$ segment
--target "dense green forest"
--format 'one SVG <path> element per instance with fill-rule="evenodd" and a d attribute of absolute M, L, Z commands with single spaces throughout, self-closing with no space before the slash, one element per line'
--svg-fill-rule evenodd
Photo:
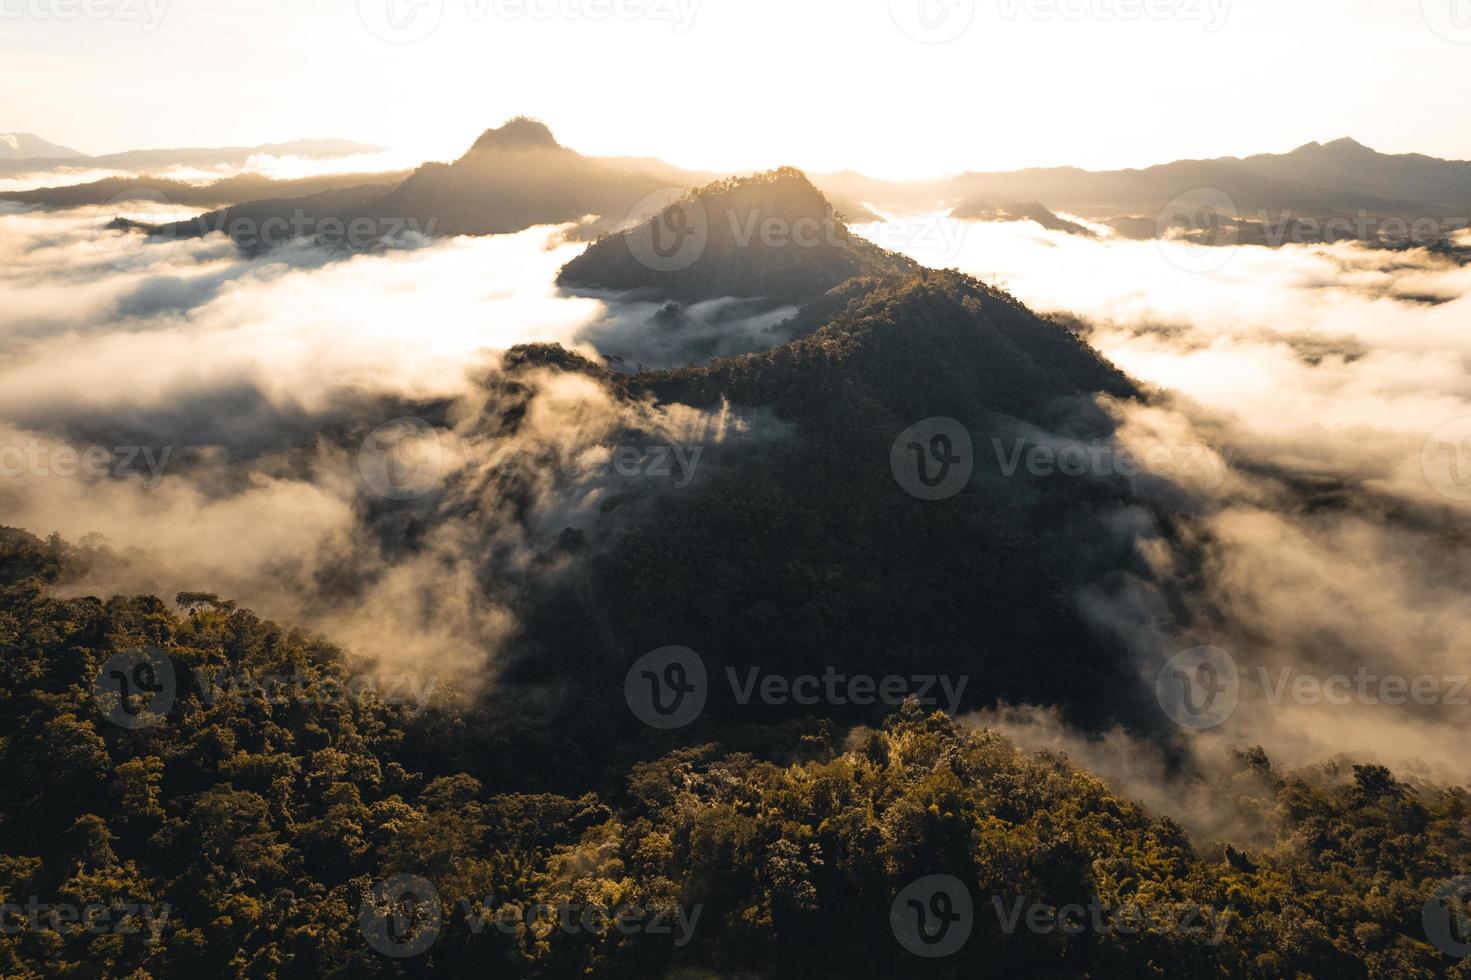
<path fill-rule="evenodd" d="M 470 776 L 448 761 L 463 751 L 505 756 L 506 744 L 475 743 L 478 709 L 438 703 L 421 713 L 368 692 L 332 697 L 361 667 L 345 652 L 208 595 L 61 598 L 56 591 L 99 555 L 12 529 L 0 544 L 0 758 L 8 780 L 0 815 L 0 877 L 9 903 L 149 908 L 151 920 L 95 932 L 8 906 L 0 941 L 0 972 L 7 976 L 895 976 L 1425 977 L 1469 975 L 1426 939 L 1423 906 L 1442 884 L 1471 869 L 1471 799 L 1464 790 L 1401 782 L 1377 766 L 1332 766 L 1286 773 L 1254 749 L 1207 785 L 1217 804 L 1253 815 L 1273 843 L 1250 849 L 1192 839 L 1056 756 L 1023 754 L 998 736 L 908 704 L 877 725 L 837 729 L 818 723 L 779 751 L 735 752 L 720 738 L 607 768 L 576 794 L 522 792 Z M 943 961 L 911 954 L 889 921 L 896 895 L 934 873 L 954 876 L 971 897 L 968 939 Z M 116 724 L 95 683 L 115 653 L 156 649 L 176 671 L 168 714 L 140 728 Z M 403 874 L 429 882 L 437 908 L 401 928 L 378 930 L 372 889 Z M 295 695 L 220 697 L 198 682 L 217 670 L 296 678 Z M 508 772 L 555 769 L 558 759 L 518 753 L 499 761 Z M 1099 908 L 1056 929 L 1031 906 Z"/>

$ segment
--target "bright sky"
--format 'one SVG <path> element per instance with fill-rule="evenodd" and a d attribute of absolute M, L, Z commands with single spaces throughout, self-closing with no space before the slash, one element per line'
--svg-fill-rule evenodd
<path fill-rule="evenodd" d="M 1471 0 L 0 0 L 0 132 L 24 131 L 92 153 L 172 145 L 245 145 L 306 137 L 345 137 L 409 149 L 426 157 L 458 155 L 480 131 L 520 112 L 544 118 L 562 142 L 586 153 L 652 155 L 689 167 L 729 170 L 792 164 L 819 172 L 850 168 L 881 176 L 910 177 L 1035 165 L 1142 166 L 1179 158 L 1287 150 L 1307 141 L 1352 136 L 1378 149 L 1471 159 Z"/>

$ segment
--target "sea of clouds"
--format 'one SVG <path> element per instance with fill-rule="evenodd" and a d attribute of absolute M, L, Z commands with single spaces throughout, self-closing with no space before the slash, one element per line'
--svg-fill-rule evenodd
<path fill-rule="evenodd" d="M 29 453 L 0 458 L 2 522 L 75 540 L 100 533 L 113 553 L 76 592 L 215 590 L 271 616 L 307 625 L 392 667 L 433 662 L 443 672 L 493 678 L 497 651 L 517 625 L 507 589 L 528 568 L 569 560 L 554 547 L 558 532 L 607 506 L 613 446 L 714 444 L 776 424 L 733 408 L 713 413 L 628 399 L 588 376 L 532 366 L 507 379 L 499 354 L 517 344 L 550 341 L 623 368 L 662 367 L 781 343 L 784 311 L 719 300 L 680 311 L 676 331 L 657 303 L 559 292 L 555 272 L 582 249 L 569 226 L 484 238 L 406 239 L 351 255 L 301 241 L 249 258 L 221 236 L 168 242 L 107 228 L 117 209 L 44 211 L 0 203 L 0 444 Z M 1138 496 L 1182 517 L 1166 529 L 1144 507 L 1118 516 L 1155 574 L 1077 597 L 1099 628 L 1119 633 L 1138 650 L 1141 683 L 1152 686 L 1176 652 L 1208 645 L 1228 652 L 1238 670 L 1239 704 L 1215 725 L 1185 732 L 1203 756 L 1254 743 L 1289 765 L 1318 762 L 1341 753 L 1464 782 L 1470 693 L 1453 680 L 1471 673 L 1466 523 L 1471 491 L 1471 267 L 1428 250 L 1389 251 L 1352 244 L 1199 250 L 1185 243 L 1078 237 L 1024 222 L 958 223 L 933 215 L 858 230 L 925 263 L 969 271 L 1070 324 L 1151 392 L 1146 402 L 1111 402 L 1120 444 L 1144 459 L 1153 447 L 1189 450 L 1212 466 L 1137 477 Z M 1057 715 L 1020 706 L 984 717 L 1027 743 L 1062 748 L 1168 808 L 1158 753 L 1121 735 L 1102 742 L 1073 735 Z M 1440 679 L 1436 700 L 1308 699 L 1280 686 L 1284 671 L 1324 681 L 1357 674 Z M 435 477 L 435 491 L 385 512 L 372 446 L 385 430 Z M 61 466 L 62 449 L 106 452 L 107 466 Z"/>
<path fill-rule="evenodd" d="M 600 364 L 604 353 L 650 367 L 684 363 L 698 352 L 754 349 L 779 339 L 769 331 L 791 312 L 719 301 L 686 308 L 675 336 L 655 319 L 659 305 L 564 295 L 552 284 L 559 267 L 584 247 L 564 240 L 572 228 L 537 227 L 516 235 L 431 241 L 413 236 L 367 255 L 297 241 L 250 259 L 222 236 L 166 241 L 106 227 L 115 216 L 157 221 L 192 215 L 104 208 L 44 212 L 0 204 L 0 448 L 0 501 L 5 523 L 75 541 L 97 534 L 124 561 L 104 562 L 74 592 L 214 590 L 273 617 L 308 625 L 392 668 L 433 664 L 441 676 L 489 678 L 515 618 L 492 586 L 545 556 L 558 531 L 597 511 L 620 472 L 641 472 L 629 452 L 718 443 L 746 426 L 739 416 L 624 400 L 590 377 L 531 367 L 508 383 L 498 369 L 501 352 L 528 342 L 557 342 Z M 389 466 L 429 472 L 430 484 L 409 492 L 385 475 Z M 403 543 L 415 515 L 413 548 Z"/>
<path fill-rule="evenodd" d="M 1122 369 L 1152 389 L 1147 403 L 1110 403 L 1121 427 L 1116 440 L 1137 458 L 1184 459 L 1209 453 L 1213 463 L 1137 477 L 1135 490 L 1190 518 L 1165 532 L 1137 513 L 1138 546 L 1160 580 L 1190 600 L 1183 616 L 1151 582 L 1081 598 L 1098 623 L 1136 645 L 1143 683 L 1153 686 L 1172 655 L 1206 645 L 1227 652 L 1238 671 L 1235 708 L 1186 731 L 1202 755 L 1259 743 L 1277 761 L 1298 766 L 1347 755 L 1462 783 L 1471 775 L 1461 748 L 1471 727 L 1471 541 L 1471 265 L 1430 249 L 1387 250 L 1356 243 L 1203 249 L 1176 241 L 1138 241 L 1057 233 L 1028 222 L 962 224 L 934 217 L 898 219 L 882 232 L 922 262 L 961 269 L 1007 288 L 1036 310 L 1063 318 Z M 1055 713 L 1010 709 L 983 718 L 1033 745 L 1063 749 L 1169 810 L 1184 807 L 1179 786 L 1159 779 L 1164 764 L 1158 752 L 1120 735 L 1100 742 L 1071 735 Z M 943 232 L 915 231 L 919 221 L 947 223 Z"/>

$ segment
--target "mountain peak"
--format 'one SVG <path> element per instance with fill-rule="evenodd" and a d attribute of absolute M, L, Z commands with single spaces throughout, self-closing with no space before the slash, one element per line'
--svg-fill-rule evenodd
<path fill-rule="evenodd" d="M 1293 151 L 1294 156 L 1312 153 L 1334 155 L 1353 155 L 1372 154 L 1376 151 L 1349 137 L 1344 137 L 1325 144 L 1316 141 L 1307 143 Z"/>
<path fill-rule="evenodd" d="M 776 217 L 791 220 L 811 216 L 830 218 L 833 212 L 832 205 L 818 188 L 811 182 L 803 171 L 791 166 L 783 166 L 772 170 L 718 180 L 693 191 L 692 196 L 708 204 L 731 205 L 762 209 L 764 217 Z"/>
<path fill-rule="evenodd" d="M 1345 137 L 1334 141 L 1325 145 L 1324 149 L 1343 152 L 1374 152 L 1370 148 L 1350 137 Z"/>
<path fill-rule="evenodd" d="M 790 165 L 786 165 L 767 172 L 755 174 L 747 180 L 760 179 L 775 183 L 789 183 L 816 191 L 816 187 L 811 182 L 803 171 Z"/>
<path fill-rule="evenodd" d="M 470 153 L 498 150 L 536 149 L 562 149 L 548 127 L 538 120 L 525 116 L 517 116 L 499 127 L 486 130 L 471 148 Z"/>
<path fill-rule="evenodd" d="M 575 288 L 649 291 L 665 298 L 692 302 L 723 297 L 761 298 L 794 305 L 808 302 L 851 278 L 862 275 L 914 274 L 919 266 L 851 234 L 822 193 L 795 167 L 783 167 L 751 175 L 721 179 L 690 192 L 658 213 L 614 235 L 600 239 L 562 269 L 558 284 Z"/>

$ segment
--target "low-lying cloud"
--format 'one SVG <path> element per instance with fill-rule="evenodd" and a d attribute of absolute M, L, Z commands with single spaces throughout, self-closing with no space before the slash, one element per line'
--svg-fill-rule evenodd
<path fill-rule="evenodd" d="M 787 311 L 726 299 L 684 307 L 558 292 L 555 271 L 581 249 L 572 226 L 484 238 L 406 239 L 391 248 L 356 254 L 300 241 L 248 258 L 221 236 L 166 242 L 104 227 L 112 214 L 28 211 L 0 204 L 0 443 L 31 455 L 0 457 L 6 522 L 75 539 L 100 531 L 117 557 L 74 588 L 89 592 L 211 589 L 284 620 L 311 626 L 391 667 L 488 680 L 516 627 L 519 583 L 556 573 L 667 489 L 697 480 L 729 440 L 781 432 L 772 421 L 730 408 L 710 413 L 628 399 L 581 367 L 529 361 L 507 368 L 499 353 L 519 343 L 556 342 L 614 370 L 670 366 L 780 343 Z M 1459 419 L 1471 417 L 1471 268 L 1431 251 L 1370 250 L 1355 244 L 1238 249 L 1213 272 L 1195 272 L 1182 243 L 1076 237 L 1025 223 L 956 224 L 944 234 L 910 237 L 914 257 L 1002 283 L 1033 307 L 1068 318 L 1121 367 L 1153 389 L 1147 403 L 1113 402 L 1118 448 L 1141 460 L 1155 447 L 1188 447 L 1212 466 L 1132 477 L 1142 504 L 1115 516 L 1154 573 L 1076 598 L 1097 625 L 1132 644 L 1148 687 L 1173 655 L 1196 646 L 1226 650 L 1239 670 L 1235 710 L 1210 728 L 1181 728 L 1202 761 L 1255 742 L 1284 764 L 1307 764 L 1342 752 L 1463 781 L 1467 713 L 1445 679 L 1471 673 L 1471 613 L 1462 525 L 1471 497 Z M 1015 713 L 987 720 L 1045 744 L 1067 743 L 1107 775 L 1097 742 Z M 1182 798 L 1160 747 L 1137 747 L 1156 762 L 1130 775 L 1132 790 L 1165 808 Z M 1383 682 L 1355 682 L 1345 703 L 1338 677 L 1439 678 L 1438 699 L 1382 697 Z M 628 473 L 651 473 L 662 446 L 688 450 L 665 481 L 644 480 L 630 497 Z M 903 227 L 882 240 L 903 247 Z M 1226 819 L 1206 830 L 1236 833 Z"/>
<path fill-rule="evenodd" d="M 1384 251 L 1351 244 L 1222 250 L 1207 263 L 1185 243 L 1078 237 L 1024 223 L 965 223 L 950 264 L 1008 288 L 1032 307 L 1070 320 L 1119 367 L 1154 388 L 1148 404 L 1109 403 L 1121 427 L 1115 441 L 1137 459 L 1160 447 L 1212 447 L 1223 466 L 1135 478 L 1135 491 L 1183 518 L 1169 532 L 1141 518 L 1138 545 L 1155 576 L 1112 592 L 1080 597 L 1099 625 L 1129 639 L 1139 655 L 1141 682 L 1151 686 L 1171 656 L 1197 646 L 1226 650 L 1236 668 L 1234 710 L 1212 725 L 1182 731 L 1205 759 L 1230 746 L 1261 744 L 1276 761 L 1299 766 L 1343 754 L 1463 782 L 1469 776 L 1461 747 L 1471 726 L 1471 602 L 1465 595 L 1471 576 L 1464 525 L 1471 499 L 1471 265 L 1431 250 Z M 1015 716 L 1001 720 L 1019 736 L 1050 745 L 1052 727 Z M 1134 780 L 1129 787 L 1169 809 L 1181 786 L 1160 781 L 1151 795 Z M 1107 773 L 1100 747 L 1071 735 L 1070 749 Z"/>
<path fill-rule="evenodd" d="M 414 666 L 471 686 L 493 677 L 498 649 L 515 630 L 515 578 L 556 571 L 561 533 L 579 527 L 592 548 L 609 519 L 608 493 L 632 480 L 650 493 L 689 485 L 720 443 L 749 430 L 746 417 L 629 400 L 586 373 L 526 364 L 507 376 L 500 352 L 527 342 L 559 342 L 596 364 L 610 343 L 631 364 L 683 363 L 711 345 L 762 346 L 781 313 L 720 301 L 683 310 L 561 294 L 553 284 L 557 269 L 582 248 L 557 227 L 487 238 L 413 239 L 364 255 L 297 241 L 257 257 L 245 257 L 223 236 L 167 241 L 107 228 L 111 213 L 10 209 L 0 213 L 0 444 L 0 498 L 10 523 L 72 539 L 100 533 L 118 560 L 101 561 L 76 590 L 103 593 L 208 589 L 288 621 L 308 625 L 396 670 Z M 424 486 L 383 483 L 400 469 L 429 477 Z"/>

